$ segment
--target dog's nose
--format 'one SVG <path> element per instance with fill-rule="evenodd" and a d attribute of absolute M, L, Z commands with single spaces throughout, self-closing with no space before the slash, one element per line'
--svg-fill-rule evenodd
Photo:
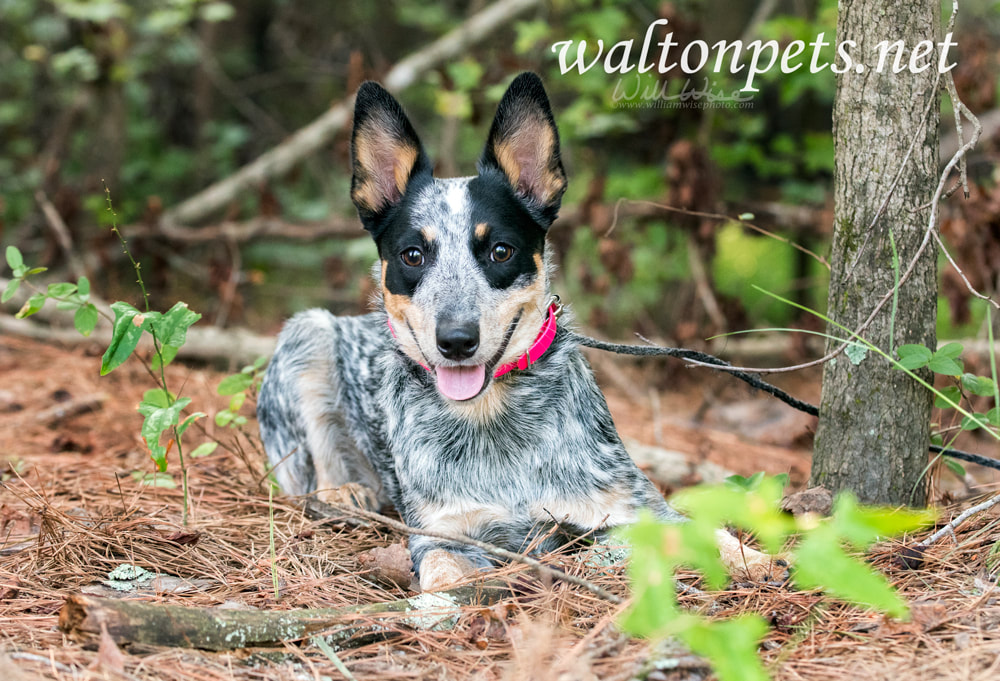
<path fill-rule="evenodd" d="M 451 360 L 460 360 L 467 359 L 475 354 L 479 346 L 479 327 L 477 322 L 452 322 L 443 324 L 439 323 L 436 330 L 436 336 L 437 348 L 444 357 Z"/>

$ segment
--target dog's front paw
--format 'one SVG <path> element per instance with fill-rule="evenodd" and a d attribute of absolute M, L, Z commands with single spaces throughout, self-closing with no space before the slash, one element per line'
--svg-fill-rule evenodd
<path fill-rule="evenodd" d="M 377 493 L 369 487 L 360 483 L 350 482 L 335 488 L 319 490 L 316 495 L 319 500 L 327 504 L 355 506 L 368 511 L 376 511 L 380 508 Z"/>
<path fill-rule="evenodd" d="M 785 556 L 773 556 L 756 550 L 744 545 L 735 537 L 725 530 L 719 530 L 716 535 L 721 559 L 731 575 L 739 579 L 744 579 L 751 582 L 785 582 L 789 577 L 789 562 Z"/>
<path fill-rule="evenodd" d="M 426 553 L 420 563 L 420 586 L 422 591 L 436 591 L 460 581 L 477 570 L 476 566 L 468 559 L 443 549 L 432 549 Z"/>

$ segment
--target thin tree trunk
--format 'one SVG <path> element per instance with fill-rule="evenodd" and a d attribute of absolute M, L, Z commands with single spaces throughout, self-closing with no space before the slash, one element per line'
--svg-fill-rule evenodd
<path fill-rule="evenodd" d="M 835 219 L 828 307 L 831 319 L 856 330 L 894 283 L 890 229 L 904 271 L 923 238 L 929 209 L 916 210 L 930 201 L 937 183 L 939 102 L 937 49 L 922 61 L 933 65 L 921 73 L 892 73 L 892 52 L 882 73 L 876 72 L 879 41 L 905 41 L 904 64 L 908 64 L 912 48 L 923 40 L 939 41 L 940 5 L 936 0 L 875 2 L 840 0 L 837 41 L 854 40 L 859 47 L 850 51 L 855 61 L 864 60 L 864 73 L 852 69 L 839 76 L 834 112 L 835 164 Z M 865 502 L 921 505 L 926 499 L 921 475 L 927 463 L 931 393 L 872 353 L 856 364 L 844 354 L 824 366 L 822 395 L 811 482 L 835 491 L 849 489 Z M 936 347 L 936 254 L 927 248 L 908 282 L 900 288 L 895 315 L 888 305 L 862 336 L 888 352 L 907 342 Z M 829 333 L 844 338 L 844 331 L 831 327 Z"/>

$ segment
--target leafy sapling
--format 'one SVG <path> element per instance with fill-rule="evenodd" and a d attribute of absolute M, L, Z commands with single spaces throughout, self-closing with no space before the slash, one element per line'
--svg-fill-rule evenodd
<path fill-rule="evenodd" d="M 715 530 L 725 524 L 753 532 L 768 552 L 779 553 L 793 535 L 800 537 L 790 554 L 796 586 L 822 589 L 831 596 L 905 619 L 909 608 L 884 576 L 844 549 L 862 551 L 877 541 L 925 526 L 935 518 L 933 512 L 861 507 L 848 493 L 838 496 L 831 519 L 821 519 L 808 515 L 793 519 L 778 510 L 784 481 L 756 474 L 748 478 L 737 477 L 723 485 L 694 487 L 675 495 L 672 502 L 686 513 L 691 522 L 665 525 L 648 515 L 622 532 L 633 551 L 627 568 L 633 592 L 632 604 L 618 621 L 622 628 L 633 635 L 657 638 L 675 637 L 709 660 L 721 681 L 765 681 L 769 678 L 756 652 L 769 627 L 759 615 L 745 615 L 722 622 L 680 609 L 673 574 L 680 565 L 700 570 L 709 588 L 722 589 L 728 578 L 713 540 Z"/>

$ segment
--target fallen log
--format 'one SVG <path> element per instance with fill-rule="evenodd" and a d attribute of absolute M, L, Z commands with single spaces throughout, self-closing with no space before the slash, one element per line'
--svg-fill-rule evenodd
<path fill-rule="evenodd" d="M 389 635 L 399 628 L 419 630 L 443 630 L 453 627 L 463 606 L 489 606 L 510 595 L 510 590 L 499 582 L 491 581 L 433 593 L 423 593 L 407 599 L 349 607 L 274 611 L 204 608 L 75 594 L 68 597 L 59 614 L 58 626 L 70 639 L 84 644 L 97 645 L 104 627 L 117 645 L 124 647 L 132 645 L 194 648 L 217 651 L 254 647 L 277 647 L 286 642 L 321 636 L 330 644 L 344 648 L 355 647 L 371 640 L 373 636 Z M 390 623 L 386 618 L 394 615 Z"/>

